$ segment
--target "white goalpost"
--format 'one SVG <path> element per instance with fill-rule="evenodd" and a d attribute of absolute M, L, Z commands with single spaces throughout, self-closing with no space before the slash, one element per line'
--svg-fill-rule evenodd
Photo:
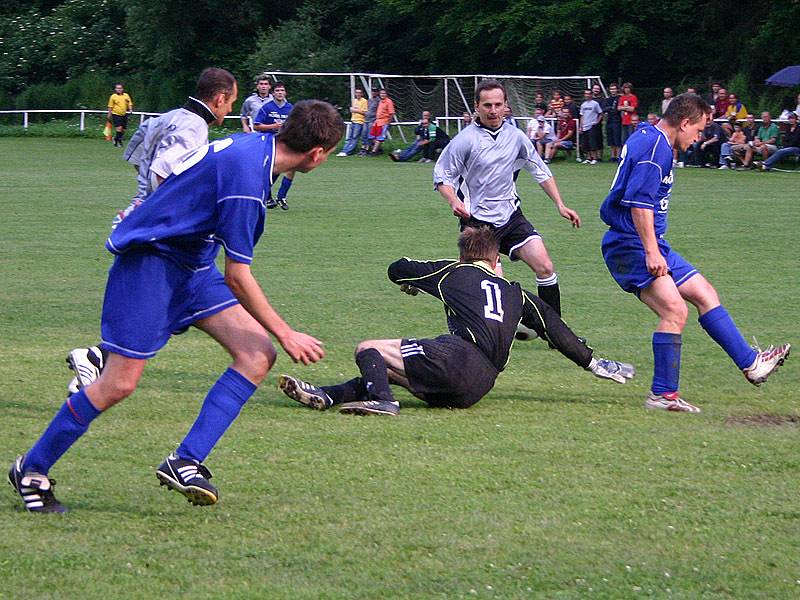
<path fill-rule="evenodd" d="M 361 87 L 369 94 L 369 89 L 385 87 L 396 108 L 395 122 L 399 125 L 417 123 L 423 110 L 429 110 L 445 130 L 459 129 L 463 112 L 472 112 L 474 107 L 473 97 L 475 88 L 482 79 L 496 79 L 506 87 L 509 101 L 516 119 L 526 121 L 533 117 L 535 93 L 542 92 L 548 99 L 554 90 L 569 94 L 580 104 L 583 90 L 595 84 L 600 85 L 604 95 L 608 95 L 600 77 L 595 75 L 549 76 L 485 74 L 431 75 L 406 75 L 352 72 L 327 72 L 323 73 L 272 71 L 263 72 L 275 81 L 280 80 L 286 84 L 290 99 L 313 98 L 325 99 L 346 112 L 356 87 Z M 401 136 L 406 141 L 402 128 L 398 128 Z"/>

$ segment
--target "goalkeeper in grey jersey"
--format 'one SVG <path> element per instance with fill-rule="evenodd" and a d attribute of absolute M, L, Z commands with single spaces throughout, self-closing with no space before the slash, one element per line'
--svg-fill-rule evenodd
<path fill-rule="evenodd" d="M 479 117 L 474 123 L 464 128 L 443 151 L 434 167 L 434 185 L 461 221 L 461 229 L 470 226 L 491 225 L 500 244 L 500 252 L 513 260 L 521 260 L 531 267 L 536 275 L 539 296 L 560 315 L 561 308 L 558 278 L 541 236 L 522 213 L 515 185 L 515 172 L 521 169 L 528 171 L 552 200 L 562 216 L 570 221 L 574 227 L 580 227 L 581 222 L 578 213 L 564 205 L 553 176 L 523 132 L 504 120 L 506 93 L 501 83 L 493 80 L 485 80 L 478 85 L 475 92 L 475 107 Z"/>

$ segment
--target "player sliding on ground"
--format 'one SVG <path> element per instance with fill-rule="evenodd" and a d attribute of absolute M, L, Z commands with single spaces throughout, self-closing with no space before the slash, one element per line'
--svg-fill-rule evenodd
<path fill-rule="evenodd" d="M 49 470 L 101 413 L 133 393 L 147 362 L 177 333 L 194 326 L 212 336 L 234 360 L 208 392 L 195 423 L 177 449 L 167 457 L 155 471 L 161 483 L 184 494 L 192 504 L 216 504 L 219 495 L 203 462 L 274 364 L 277 354 L 268 334 L 272 334 L 293 360 L 309 364 L 325 356 L 319 340 L 291 328 L 271 306 L 250 270 L 255 246 L 264 229 L 267 191 L 278 174 L 290 170 L 308 172 L 324 162 L 343 135 L 344 123 L 334 107 L 322 101 L 299 102 L 278 134 L 239 134 L 200 148 L 176 168 L 174 172 L 145 202 L 118 225 L 105 245 L 116 256 L 108 276 L 101 322 L 102 347 L 109 351 L 108 360 L 98 380 L 69 397 L 37 442 L 11 465 L 8 478 L 30 512 L 65 512 L 54 495 Z M 215 258 L 221 246 L 225 253 L 225 276 L 216 269 Z"/>
<path fill-rule="evenodd" d="M 466 227 L 459 237 L 460 260 L 417 261 L 404 258 L 389 265 L 389 278 L 410 294 L 421 290 L 444 302 L 450 334 L 431 339 L 396 339 L 363 341 L 357 346 L 355 359 L 362 376 L 338 385 L 318 387 L 286 375 L 280 377 L 279 385 L 286 395 L 311 408 L 323 411 L 338 404 L 342 413 L 394 415 L 399 414 L 399 404 L 392 394 L 390 384 L 400 385 L 435 407 L 466 408 L 476 403 L 492 389 L 497 377 L 507 364 L 518 323 L 522 322 L 575 363 L 598 377 L 624 383 L 635 374 L 633 365 L 593 357 L 593 351 L 577 338 L 552 308 L 537 296 L 495 274 L 499 245 L 491 227 Z"/>
<path fill-rule="evenodd" d="M 759 351 L 749 346 L 722 305 L 714 288 L 694 267 L 670 247 L 664 238 L 673 179 L 672 168 L 673 147 L 684 150 L 698 139 L 710 116 L 710 106 L 698 95 L 686 93 L 675 98 L 657 124 L 639 129 L 627 139 L 610 192 L 601 207 L 601 218 L 610 227 L 602 242 L 602 252 L 609 271 L 623 290 L 633 293 L 659 317 L 659 323 L 653 336 L 654 374 L 650 393 L 645 403 L 646 408 L 686 412 L 700 412 L 699 408 L 682 399 L 679 393 L 681 333 L 689 316 L 685 300 L 697 307 L 700 325 L 722 347 L 751 383 L 760 386 L 789 356 L 790 344 Z"/>

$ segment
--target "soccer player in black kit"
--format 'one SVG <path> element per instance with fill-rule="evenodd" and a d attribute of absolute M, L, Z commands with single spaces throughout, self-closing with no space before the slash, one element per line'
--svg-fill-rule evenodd
<path fill-rule="evenodd" d="M 355 357 L 361 376 L 337 385 L 318 387 L 287 375 L 280 376 L 279 386 L 287 396 L 313 409 L 325 410 L 339 404 L 341 413 L 397 415 L 400 408 L 390 389 L 390 384 L 400 385 L 434 407 L 467 408 L 476 403 L 491 390 L 498 375 L 507 365 L 517 325 L 521 322 L 575 363 L 598 377 L 624 383 L 635 374 L 633 365 L 593 357 L 593 351 L 571 331 L 554 310 L 537 296 L 495 274 L 494 269 L 500 248 L 490 227 L 478 227 L 466 227 L 459 237 L 460 260 L 419 261 L 403 258 L 391 264 L 388 270 L 389 279 L 411 295 L 421 291 L 436 297 L 444 303 L 450 333 L 433 339 L 417 339 L 411 338 L 363 341 L 357 346 Z"/>

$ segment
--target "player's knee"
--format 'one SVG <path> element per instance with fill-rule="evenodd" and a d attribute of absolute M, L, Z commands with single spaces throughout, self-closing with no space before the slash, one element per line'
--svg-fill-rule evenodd
<path fill-rule="evenodd" d="M 356 347 L 354 353 L 354 358 L 358 356 L 362 352 L 371 349 L 376 349 L 376 346 L 372 340 L 366 340 L 359 343 Z"/>
<path fill-rule="evenodd" d="M 138 378 L 122 377 L 118 377 L 113 379 L 107 378 L 102 378 L 89 387 L 93 390 L 88 393 L 92 402 L 98 410 L 104 411 L 132 395 L 136 388 L 138 383 Z"/>
<path fill-rule="evenodd" d="M 277 360 L 277 352 L 267 337 L 261 343 L 250 348 L 238 350 L 234 354 L 234 362 L 236 369 L 253 382 L 259 384 L 267 375 Z"/>
<path fill-rule="evenodd" d="M 668 304 L 666 313 L 662 317 L 663 320 L 676 327 L 682 330 L 685 326 L 688 318 L 688 307 L 682 300 Z"/>

